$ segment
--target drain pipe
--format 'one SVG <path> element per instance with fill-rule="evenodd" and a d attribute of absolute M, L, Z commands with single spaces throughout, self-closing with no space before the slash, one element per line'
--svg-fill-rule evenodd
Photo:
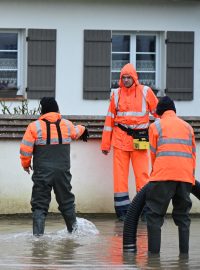
<path fill-rule="evenodd" d="M 137 239 L 137 228 L 140 215 L 145 204 L 146 198 L 146 191 L 148 186 L 148 182 L 136 195 L 132 201 L 130 205 L 124 222 L 123 233 L 123 251 L 125 252 L 129 252 L 134 253 L 137 251 L 137 247 L 136 243 Z M 200 200 L 200 183 L 196 180 L 191 192 L 192 194 Z"/>
<path fill-rule="evenodd" d="M 136 252 L 137 250 L 136 244 L 137 228 L 138 223 L 140 215 L 145 204 L 146 198 L 146 190 L 148 186 L 148 184 L 146 184 L 136 195 L 132 201 L 128 209 L 124 223 L 123 232 L 123 248 L 124 252 Z"/>

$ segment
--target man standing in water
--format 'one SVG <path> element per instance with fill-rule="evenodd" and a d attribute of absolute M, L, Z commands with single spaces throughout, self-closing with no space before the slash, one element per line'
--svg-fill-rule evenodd
<path fill-rule="evenodd" d="M 102 139 L 101 149 L 103 154 L 107 155 L 113 145 L 113 164 L 114 186 L 114 203 L 116 214 L 119 220 L 124 220 L 130 203 L 128 185 L 129 165 L 131 161 L 135 177 L 136 189 L 137 193 L 148 181 L 149 177 L 149 162 L 148 149 L 141 149 L 134 147 L 133 140 L 140 136 L 140 133 L 144 134 L 145 138 L 148 138 L 149 116 L 150 112 L 153 116 L 158 117 L 155 113 L 156 107 L 158 100 L 151 88 L 140 84 L 138 80 L 138 76 L 136 71 L 132 64 L 128 63 L 122 69 L 120 75 L 119 88 L 115 90 L 112 95 L 107 115 L 105 121 Z"/>
<path fill-rule="evenodd" d="M 190 221 L 189 212 L 192 206 L 190 195 L 193 183 L 195 185 L 195 175 L 194 177 L 196 162 L 196 146 L 193 128 L 186 122 L 176 116 L 176 109 L 174 103 L 167 95 L 159 100 L 156 112 L 161 118 L 150 125 L 149 132 L 149 138 L 151 150 L 152 170 L 146 194 L 146 200 L 147 210 L 146 214 L 148 234 L 148 249 L 149 253 L 160 253 L 161 237 L 161 229 L 167 209 L 171 200 L 173 205 L 172 216 L 179 232 L 179 248 L 180 254 L 188 254 L 189 248 L 189 237 Z"/>
<path fill-rule="evenodd" d="M 71 233 L 76 226 L 75 202 L 75 197 L 72 192 L 70 166 L 70 142 L 79 138 L 86 142 L 89 135 L 87 129 L 83 126 L 80 125 L 74 126 L 72 122 L 62 118 L 56 100 L 52 97 L 45 97 L 40 101 L 41 109 L 41 115 L 39 119 L 29 124 L 23 137 L 20 147 L 20 152 L 21 164 L 24 170 L 28 173 L 30 173 L 32 156 L 33 156 L 33 172 L 32 179 L 33 183 L 31 203 L 33 215 L 33 234 L 39 236 L 44 234 L 45 221 L 51 199 L 51 190 L 53 188 L 60 211 L 65 221 L 68 231 Z"/>

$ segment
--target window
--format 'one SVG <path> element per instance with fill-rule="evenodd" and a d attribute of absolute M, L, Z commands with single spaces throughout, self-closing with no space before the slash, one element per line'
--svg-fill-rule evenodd
<path fill-rule="evenodd" d="M 134 65 L 138 74 L 139 80 L 141 84 L 147 85 L 153 87 L 157 87 L 159 80 L 159 75 L 157 70 L 159 49 L 158 42 L 158 35 L 153 33 L 151 34 L 147 33 L 133 34 L 117 34 L 113 33 L 112 40 L 112 57 L 111 84 L 111 88 L 117 88 L 121 69 L 124 65 L 130 62 Z"/>
<path fill-rule="evenodd" d="M 19 45 L 18 46 L 19 34 L 16 32 L 0 32 L 0 96 L 10 96 L 14 94 L 15 95 L 17 91 L 18 87 L 18 80 L 19 76 L 18 69 L 18 55 L 19 55 L 18 51 Z"/>
<path fill-rule="evenodd" d="M 8 31 L 4 30 L 0 30 L 0 98 L 15 98 L 18 96 L 23 96 L 29 99 L 39 99 L 44 96 L 55 96 L 56 53 L 56 29 L 27 29 L 28 36 L 25 35 L 26 30 L 13 30 Z M 27 58 L 27 64 L 25 61 Z"/>
<path fill-rule="evenodd" d="M 164 90 L 166 94 L 175 100 L 192 100 L 194 89 L 193 85 L 194 79 L 194 32 L 180 31 L 154 32 L 133 32 L 121 33 L 109 30 L 84 30 L 84 65 L 83 98 L 91 100 L 93 99 L 98 100 L 108 99 L 110 95 L 111 90 L 118 87 L 119 76 L 121 69 L 126 63 L 131 62 L 136 68 L 139 78 L 140 83 Z"/>

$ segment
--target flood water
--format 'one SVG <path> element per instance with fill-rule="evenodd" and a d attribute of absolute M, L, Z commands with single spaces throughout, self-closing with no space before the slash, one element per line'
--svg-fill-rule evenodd
<path fill-rule="evenodd" d="M 25 270 L 38 270 L 43 269 L 48 270 L 79 269 L 83 270 L 88 269 L 164 269 L 200 269 L 200 233 L 200 218 L 192 218 L 191 226 L 190 247 L 190 251 L 189 258 L 179 258 L 177 228 L 174 224 L 172 219 L 168 217 L 165 221 L 162 230 L 162 240 L 160 257 L 148 257 L 147 248 L 147 238 L 146 225 L 140 222 L 138 226 L 138 231 L 137 244 L 138 250 L 136 254 L 123 254 L 122 239 L 123 241 L 123 223 L 118 221 L 112 217 L 96 217 L 78 218 L 78 230 L 73 234 L 69 234 L 65 228 L 63 219 L 59 216 L 54 216 L 47 219 L 45 231 L 45 235 L 39 238 L 32 236 L 32 222 L 31 218 L 0 218 L 0 270 L 11 270 L 16 269 Z"/>

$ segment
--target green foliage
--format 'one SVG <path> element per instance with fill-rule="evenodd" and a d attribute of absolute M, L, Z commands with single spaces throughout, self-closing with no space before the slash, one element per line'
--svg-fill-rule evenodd
<path fill-rule="evenodd" d="M 2 113 L 4 114 L 8 114 L 13 115 L 11 114 L 22 115 L 39 115 L 40 113 L 40 108 L 38 104 L 38 108 L 29 109 L 28 105 L 28 101 L 27 100 L 23 101 L 25 100 L 21 101 L 21 105 L 14 107 L 11 109 L 7 106 L 5 101 L 0 101 L 0 104 L 2 108 L 1 109 Z"/>

